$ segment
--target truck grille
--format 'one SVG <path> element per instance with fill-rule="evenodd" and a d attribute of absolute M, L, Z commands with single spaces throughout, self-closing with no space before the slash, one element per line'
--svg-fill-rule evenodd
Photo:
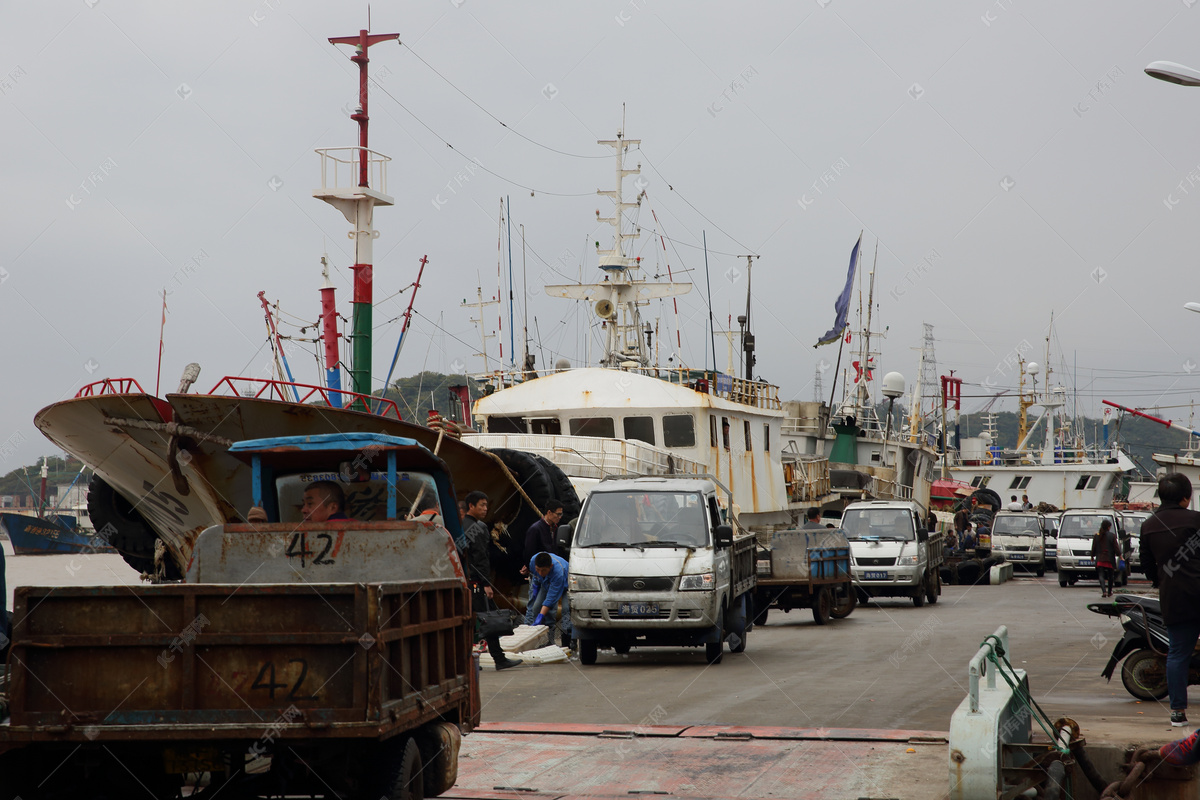
<path fill-rule="evenodd" d="M 880 558 L 856 558 L 855 561 L 860 566 L 895 566 L 895 558 Z"/>
<path fill-rule="evenodd" d="M 1026 552 L 1030 550 L 1030 545 L 1013 545 L 1006 548 L 1005 549 L 1012 552 Z"/>
<path fill-rule="evenodd" d="M 674 587 L 675 577 L 656 577 L 634 578 L 623 577 L 619 578 L 610 578 L 606 580 L 606 586 L 609 591 L 671 591 Z"/>

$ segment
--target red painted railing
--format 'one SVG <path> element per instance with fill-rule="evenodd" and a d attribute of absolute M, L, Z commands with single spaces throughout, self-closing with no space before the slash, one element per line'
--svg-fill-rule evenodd
<path fill-rule="evenodd" d="M 144 390 L 134 378 L 106 379 L 86 385 L 79 390 L 75 396 L 76 398 L 110 394 L 135 394 L 134 387 L 136 387 L 136 393 L 145 394 Z"/>
<path fill-rule="evenodd" d="M 315 396 L 332 407 L 330 395 L 338 395 L 342 402 L 342 407 L 361 411 L 363 406 L 384 417 L 390 416 L 398 420 L 402 419 L 399 409 L 394 401 L 344 390 L 332 391 L 326 387 L 275 380 L 232 376 L 224 376 L 208 394 L 218 394 L 222 387 L 238 396 L 304 403 Z M 249 384 L 241 390 L 235 382 Z"/>

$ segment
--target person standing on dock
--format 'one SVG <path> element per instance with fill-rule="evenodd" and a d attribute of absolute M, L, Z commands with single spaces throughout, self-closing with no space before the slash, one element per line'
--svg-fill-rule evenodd
<path fill-rule="evenodd" d="M 1105 518 L 1101 524 L 1099 530 L 1094 536 L 1091 548 L 1091 554 L 1096 563 L 1102 597 L 1111 597 L 1113 593 L 1116 571 L 1120 557 L 1120 546 L 1110 520 Z"/>
<path fill-rule="evenodd" d="M 467 509 L 463 522 L 464 540 L 459 547 L 459 554 L 471 588 L 473 608 L 476 614 L 489 610 L 489 605 L 493 605 L 494 591 L 490 583 L 490 555 L 491 531 L 485 520 L 488 509 L 488 498 L 482 491 L 471 491 L 465 498 Z M 487 646 L 497 671 L 521 664 L 521 659 L 508 658 L 501 647 L 498 633 L 486 637 Z"/>
<path fill-rule="evenodd" d="M 820 522 L 821 516 L 821 510 L 817 507 L 809 507 L 806 512 L 806 521 L 801 528 L 801 530 L 814 529 L 823 529 L 825 526 Z"/>
<path fill-rule="evenodd" d="M 1189 663 L 1200 634 L 1200 557 L 1196 557 L 1200 544 L 1200 513 L 1189 508 L 1193 492 L 1190 480 L 1184 474 L 1172 473 L 1159 479 L 1159 498 L 1162 504 L 1142 525 L 1140 539 L 1141 562 L 1146 575 L 1160 591 L 1162 615 L 1168 631 L 1169 643 L 1166 672 L 1171 711 L 1171 726 L 1181 727 L 1187 723 L 1187 695 Z"/>
<path fill-rule="evenodd" d="M 543 551 L 553 553 L 555 549 L 555 542 L 557 527 L 563 515 L 563 504 L 555 500 L 550 500 L 542 517 L 531 525 L 526 532 L 524 546 L 524 563 L 530 563 L 536 554 Z M 525 575 L 529 570 L 524 565 L 521 571 Z"/>

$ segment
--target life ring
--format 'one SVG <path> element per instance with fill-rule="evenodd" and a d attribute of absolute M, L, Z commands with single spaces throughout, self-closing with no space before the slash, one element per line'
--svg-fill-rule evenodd
<path fill-rule="evenodd" d="M 989 449 L 986 450 L 986 459 L 981 459 L 981 463 L 985 465 L 992 465 L 996 463 L 995 458 L 995 454 Z"/>

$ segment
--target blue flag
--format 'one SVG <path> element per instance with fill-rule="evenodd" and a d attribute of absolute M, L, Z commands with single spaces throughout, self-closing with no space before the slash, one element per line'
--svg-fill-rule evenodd
<path fill-rule="evenodd" d="M 813 348 L 829 344 L 839 339 L 846 325 L 850 300 L 862 233 L 852 249 L 847 277 L 844 288 L 834 303 L 836 315 L 833 327 L 826 333 L 821 338 Z"/>

